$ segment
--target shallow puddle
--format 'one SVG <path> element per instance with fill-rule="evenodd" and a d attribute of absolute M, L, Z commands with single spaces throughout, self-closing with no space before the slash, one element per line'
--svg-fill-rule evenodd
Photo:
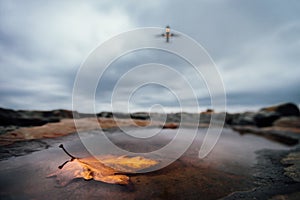
<path fill-rule="evenodd" d="M 59 165 L 69 159 L 67 155 L 58 147 L 48 149 L 23 156 L 9 159 L 0 162 L 1 171 L 0 172 L 0 198 L 3 199 L 9 198 L 14 199 L 201 199 L 214 199 L 223 197 L 235 191 L 250 189 L 252 186 L 252 168 L 256 161 L 256 156 L 255 151 L 263 149 L 287 149 L 291 148 L 254 135 L 241 135 L 229 129 L 224 129 L 218 142 L 211 153 L 203 159 L 198 159 L 198 154 L 206 129 L 199 129 L 196 137 L 193 143 L 185 153 L 181 157 L 171 164 L 166 167 L 159 170 L 147 173 L 129 175 L 131 180 L 130 184 L 126 186 L 108 184 L 95 181 L 86 181 L 82 179 L 77 179 L 73 181 L 65 187 L 59 187 L 54 178 L 46 178 L 47 175 L 55 171 Z M 148 152 L 157 150 L 169 143 L 176 134 L 176 130 L 163 130 L 156 136 L 152 137 L 146 141 L 137 140 L 119 131 L 107 134 L 110 139 L 121 148 L 137 152 Z M 79 138 L 75 137 L 74 141 L 65 141 L 64 145 L 68 151 L 78 157 L 84 157 L 89 155 Z M 89 141 L 95 141 L 96 131 L 85 134 L 84 140 Z M 154 128 L 143 130 L 142 134 L 146 136 L 151 132 L 159 130 Z M 163 159 L 172 160 L 172 150 L 168 158 L 164 158 L 157 154 L 155 159 L 161 160 Z M 191 134 L 189 129 L 185 129 L 186 134 Z M 97 141 L 98 145 L 107 145 Z M 110 152 L 102 152 L 103 155 Z"/>

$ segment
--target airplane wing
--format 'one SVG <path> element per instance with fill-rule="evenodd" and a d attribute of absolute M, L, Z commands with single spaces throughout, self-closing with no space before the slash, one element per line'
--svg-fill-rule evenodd
<path fill-rule="evenodd" d="M 172 37 L 179 37 L 181 35 L 172 33 L 169 35 Z"/>
<path fill-rule="evenodd" d="M 165 37 L 165 34 L 157 34 L 156 37 Z"/>

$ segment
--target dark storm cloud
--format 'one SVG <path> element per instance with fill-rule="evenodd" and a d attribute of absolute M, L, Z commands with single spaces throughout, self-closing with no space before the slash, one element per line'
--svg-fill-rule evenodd
<path fill-rule="evenodd" d="M 41 4 L 34 1 L 28 1 L 24 4 L 17 1 L 0 1 L 0 65 L 3 73 L 0 74 L 1 84 L 1 88 L 0 92 L 1 96 L 0 106 L 13 108 L 36 109 L 71 108 L 71 97 L 73 84 L 76 72 L 82 61 L 88 54 L 98 44 L 112 35 L 127 29 L 131 26 L 127 16 L 124 14 L 108 1 L 96 4 L 104 5 L 101 10 L 94 7 L 97 1 L 88 3 L 77 1 L 72 2 L 68 1 L 63 2 L 59 1 L 46 1 Z"/>
<path fill-rule="evenodd" d="M 299 52 L 300 48 L 300 3 L 295 0 L 286 2 L 278 0 L 255 1 L 236 1 L 232 0 L 214 1 L 173 1 L 169 0 L 163 1 L 154 0 L 147 2 L 135 0 L 131 1 L 108 1 L 45 1 L 41 3 L 34 1 L 27 1 L 23 3 L 16 1 L 0 1 L 0 65 L 1 69 L 0 80 L 0 106 L 13 108 L 38 109 L 71 108 L 73 83 L 81 62 L 88 56 L 89 52 L 99 44 L 114 35 L 138 27 L 163 27 L 168 24 L 173 28 L 188 35 L 204 46 L 217 65 L 223 78 L 227 94 L 229 107 L 237 105 L 264 105 L 287 101 L 300 102 L 299 86 L 300 62 Z M 182 60 L 163 52 L 158 53 L 147 50 L 142 53 L 136 52 L 130 56 L 113 63 L 98 86 L 96 97 L 99 110 L 109 110 L 112 91 L 120 76 L 135 66 L 149 62 L 155 62 L 171 66 L 189 79 L 197 94 L 200 104 L 210 106 L 210 98 L 204 82 L 194 76 L 194 71 Z M 132 103 L 138 108 L 148 107 L 153 102 L 173 107 L 178 104 L 167 93 L 163 93 L 164 89 L 145 87 L 142 94 L 138 92 Z M 177 86 L 179 82 L 170 78 L 170 84 Z M 125 91 L 130 85 L 130 81 L 127 85 L 123 85 Z M 190 101 L 188 95 L 186 101 Z"/>

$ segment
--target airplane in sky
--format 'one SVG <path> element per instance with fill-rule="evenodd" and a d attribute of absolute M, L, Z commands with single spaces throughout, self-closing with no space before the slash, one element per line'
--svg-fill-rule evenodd
<path fill-rule="evenodd" d="M 167 38 L 166 39 L 167 44 L 169 42 L 171 37 L 176 37 L 180 35 L 172 33 L 171 32 L 170 27 L 168 24 L 165 29 L 165 33 L 158 35 L 158 36 Z"/>

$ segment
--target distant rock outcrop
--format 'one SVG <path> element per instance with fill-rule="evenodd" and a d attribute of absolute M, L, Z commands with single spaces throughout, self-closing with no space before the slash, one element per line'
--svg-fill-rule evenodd
<path fill-rule="evenodd" d="M 285 104 L 281 104 L 269 107 L 262 108 L 260 111 L 270 112 L 274 112 L 278 113 L 281 117 L 284 116 L 300 116 L 300 112 L 298 106 L 292 103 L 283 103 Z"/>
<path fill-rule="evenodd" d="M 277 105 L 263 108 L 261 109 L 257 112 L 248 112 L 236 114 L 227 114 L 226 119 L 226 123 L 230 125 L 254 125 L 258 127 L 264 127 L 273 126 L 273 123 L 277 120 L 281 119 L 283 117 L 300 116 L 300 112 L 298 106 L 292 103 L 285 103 L 283 104 Z"/>
<path fill-rule="evenodd" d="M 179 126 L 179 124 L 175 123 L 166 123 L 161 127 L 164 129 L 177 129 Z"/>
<path fill-rule="evenodd" d="M 68 110 L 63 110 L 43 111 L 17 111 L 9 109 L 0 108 L 0 126 L 8 126 L 12 125 L 17 126 L 38 126 L 43 125 L 50 122 L 58 122 L 61 120 L 59 119 L 68 118 L 73 118 L 73 112 Z"/>
<path fill-rule="evenodd" d="M 290 118 L 280 121 L 281 118 L 286 117 L 300 117 L 300 112 L 298 106 L 292 103 L 285 103 L 278 105 L 263 108 L 256 112 L 248 112 L 232 114 L 228 113 L 219 113 L 215 112 L 211 109 L 209 109 L 205 112 L 199 113 L 187 113 L 183 112 L 177 113 L 157 113 L 139 112 L 133 113 L 103 112 L 96 114 L 85 114 L 74 112 L 67 110 L 39 111 L 17 111 L 9 109 L 0 108 L 0 126 L 39 126 L 51 122 L 58 122 L 62 119 L 67 118 L 73 118 L 73 113 L 75 118 L 84 118 L 88 117 L 109 118 L 126 119 L 152 121 L 170 123 L 206 124 L 210 124 L 212 122 L 222 122 L 225 117 L 225 125 L 233 126 L 237 125 L 242 126 L 251 126 L 264 127 L 273 126 L 276 120 L 276 124 L 287 126 L 288 123 L 294 123 Z M 2 131 L 6 132 L 6 129 Z"/>
<path fill-rule="evenodd" d="M 227 123 L 230 125 L 255 125 L 254 117 L 256 113 L 252 112 L 244 112 L 246 113 L 234 114 L 228 114 L 226 118 L 227 119 Z"/>
<path fill-rule="evenodd" d="M 149 120 L 150 118 L 150 117 L 149 113 L 145 112 L 136 112 L 138 113 L 134 113 L 130 114 L 130 116 L 132 119 L 145 120 Z"/>
<path fill-rule="evenodd" d="M 256 125 L 258 127 L 265 127 L 272 126 L 274 121 L 275 121 L 281 117 L 282 116 L 278 113 L 273 111 L 268 111 L 262 110 L 260 111 L 254 115 L 255 126 Z"/>
<path fill-rule="evenodd" d="M 300 112 L 298 107 L 295 104 L 291 103 L 285 103 L 283 104 L 277 105 L 269 107 L 262 108 L 254 117 L 254 120 L 256 124 L 256 126 L 261 127 L 263 127 L 272 126 L 274 122 L 282 117 L 291 116 L 300 116 Z"/>

